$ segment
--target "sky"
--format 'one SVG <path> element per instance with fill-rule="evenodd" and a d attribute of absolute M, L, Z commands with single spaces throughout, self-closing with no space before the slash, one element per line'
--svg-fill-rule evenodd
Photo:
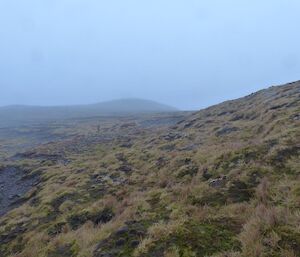
<path fill-rule="evenodd" d="M 230 99 L 237 98 L 269 86 L 300 80 L 300 0 L 294 0 L 183 0 L 153 0 L 149 1 L 133 0 L 25 0 L 0 0 L 0 106 L 15 104 L 42 105 L 67 105 L 93 103 L 121 98 L 145 98 L 171 105 L 184 110 L 195 110 Z"/>

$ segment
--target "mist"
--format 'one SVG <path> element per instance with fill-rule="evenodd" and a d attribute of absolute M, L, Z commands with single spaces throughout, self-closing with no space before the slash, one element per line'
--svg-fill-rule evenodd
<path fill-rule="evenodd" d="M 299 79 L 300 37 L 299 33 L 300 15 L 300 2 L 295 0 L 287 1 L 277 0 L 255 1 L 193 1 L 159 0 L 145 1 L 130 0 L 126 1 L 72 0 L 49 0 L 39 1 L 33 0 L 21 1 L 0 1 L 0 106 L 16 104 L 37 105 L 68 105 L 93 103 L 121 98 L 143 98 L 158 101 L 185 110 L 196 110 L 229 99 L 236 98 L 266 87 Z"/>

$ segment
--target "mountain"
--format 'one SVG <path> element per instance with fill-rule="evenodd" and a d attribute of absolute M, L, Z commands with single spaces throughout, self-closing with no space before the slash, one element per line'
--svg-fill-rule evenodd
<path fill-rule="evenodd" d="M 235 257 L 257 257 L 261 256 L 290 257 L 300 256 L 300 215 L 300 81 L 266 89 L 236 100 L 225 102 L 194 113 L 183 114 L 180 121 L 170 121 L 168 125 L 160 125 L 161 116 L 135 117 L 103 121 L 97 130 L 98 119 L 55 125 L 53 129 L 71 137 L 41 145 L 18 153 L 2 162 L 0 179 L 6 177 L 9 185 L 3 184 L 11 192 L 11 185 L 22 195 L 11 196 L 11 205 L 0 219 L 0 256 L 26 257 L 34 255 L 38 257 L 42 256 L 143 257 L 188 257 L 192 256 Z M 19 182 L 11 181 L 13 169 L 18 171 Z M 25 194 L 22 182 L 27 186 Z"/>
<path fill-rule="evenodd" d="M 95 104 L 85 105 L 63 106 L 41 107 L 43 106 L 21 106 L 21 105 L 1 107 L 0 110 L 0 125 L 16 124 L 30 122 L 38 122 L 50 120 L 77 118 L 91 117 L 95 116 L 124 115 L 132 114 L 151 113 L 173 112 L 177 110 L 176 108 L 153 101 L 141 99 L 119 99 Z"/>

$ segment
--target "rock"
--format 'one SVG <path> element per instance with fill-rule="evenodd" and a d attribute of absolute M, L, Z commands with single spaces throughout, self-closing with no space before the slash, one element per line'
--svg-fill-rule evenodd
<path fill-rule="evenodd" d="M 122 238 L 116 241 L 116 246 L 123 246 L 126 242 L 126 240 Z"/>
<path fill-rule="evenodd" d="M 199 147 L 195 144 L 190 144 L 188 145 L 187 145 L 183 147 L 179 148 L 179 151 L 192 151 L 197 149 Z"/>
<path fill-rule="evenodd" d="M 131 148 L 133 144 L 134 143 L 128 142 L 120 144 L 120 147 L 125 148 Z"/>
<path fill-rule="evenodd" d="M 121 236 L 128 233 L 129 231 L 129 230 L 128 226 L 125 226 L 121 228 L 116 231 L 116 235 L 119 236 Z"/>
<path fill-rule="evenodd" d="M 239 128 L 235 127 L 226 127 L 221 129 L 220 129 L 216 132 L 216 136 L 221 136 L 226 135 L 239 130 Z"/>
<path fill-rule="evenodd" d="M 118 169 L 118 170 L 123 172 L 128 173 L 132 171 L 132 168 L 127 164 L 123 164 L 125 165 L 121 165 Z"/>
<path fill-rule="evenodd" d="M 300 121 L 300 114 L 295 114 L 291 116 L 291 119 L 295 121 Z"/>
<path fill-rule="evenodd" d="M 220 116 L 223 116 L 227 114 L 229 114 L 229 112 L 225 111 L 222 112 L 216 115 Z"/>
<path fill-rule="evenodd" d="M 109 253 L 102 253 L 98 256 L 101 257 L 111 257 L 113 256 Z"/>
<path fill-rule="evenodd" d="M 10 231 L 5 231 L 5 232 L 0 234 L 0 245 L 9 243 L 10 242 L 16 238 L 20 235 L 27 231 L 27 229 L 23 226 L 24 224 L 22 223 L 18 223 L 15 228 L 8 230 Z"/>
<path fill-rule="evenodd" d="M 238 114 L 234 115 L 232 119 L 229 121 L 236 121 L 244 119 L 245 115 L 243 114 Z"/>
<path fill-rule="evenodd" d="M 171 132 L 167 134 L 161 136 L 160 139 L 168 141 L 171 141 L 182 138 L 183 136 L 182 134 L 178 133 Z"/>
<path fill-rule="evenodd" d="M 137 236 L 143 236 L 144 235 L 144 231 L 140 230 L 137 228 L 135 229 L 131 229 L 129 232 L 130 235 Z"/>
<path fill-rule="evenodd" d="M 133 240 L 130 245 L 132 246 L 130 247 L 134 247 L 134 248 L 138 246 L 140 242 L 137 240 Z"/>
<path fill-rule="evenodd" d="M 184 126 L 184 128 L 189 128 L 193 126 L 197 120 L 198 119 L 194 119 L 190 121 L 185 123 Z"/>
<path fill-rule="evenodd" d="M 222 176 L 221 178 L 213 179 L 209 181 L 209 185 L 210 187 L 217 188 L 225 186 L 226 182 L 226 176 Z"/>
<path fill-rule="evenodd" d="M 287 103 L 282 103 L 284 104 L 275 105 L 271 107 L 270 106 L 270 110 L 276 110 L 284 107 L 288 105 Z"/>

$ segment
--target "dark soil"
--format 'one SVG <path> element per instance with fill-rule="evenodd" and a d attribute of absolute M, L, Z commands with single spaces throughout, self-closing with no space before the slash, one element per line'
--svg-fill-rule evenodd
<path fill-rule="evenodd" d="M 22 199 L 27 192 L 32 188 L 37 181 L 37 176 L 34 177 L 25 175 L 27 174 L 23 171 L 14 167 L 6 167 L 0 171 L 0 217 L 6 213 L 10 210 L 18 206 L 23 202 Z"/>

